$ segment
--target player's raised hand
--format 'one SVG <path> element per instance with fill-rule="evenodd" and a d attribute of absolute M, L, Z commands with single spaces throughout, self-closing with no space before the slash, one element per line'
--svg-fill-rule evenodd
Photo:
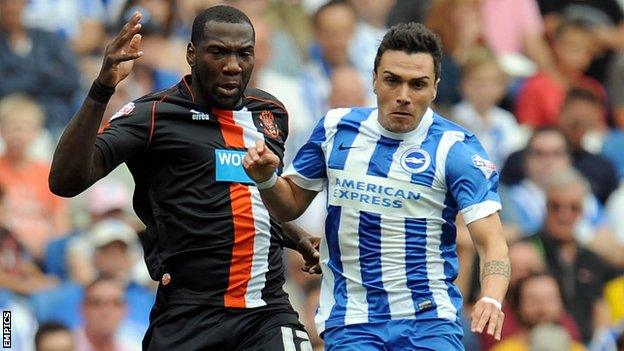
<path fill-rule="evenodd" d="M 100 82 L 106 86 L 114 87 L 127 76 L 131 71 L 135 60 L 144 54 L 140 50 L 141 36 L 139 33 L 141 26 L 139 22 L 142 16 L 139 12 L 135 12 L 128 22 L 126 23 L 117 35 L 106 47 L 104 54 L 103 63 L 98 78 Z"/>
<path fill-rule="evenodd" d="M 258 183 L 268 180 L 275 172 L 280 162 L 279 157 L 270 150 L 262 140 L 258 140 L 255 147 L 248 148 L 248 152 L 243 159 L 243 166 L 246 172 L 251 179 Z"/>
<path fill-rule="evenodd" d="M 484 329 L 486 330 L 487 334 L 492 335 L 497 340 L 501 339 L 502 328 L 505 316 L 500 307 L 500 301 L 498 304 L 490 298 L 482 298 L 476 302 L 472 310 L 471 317 L 471 332 L 483 333 Z"/>

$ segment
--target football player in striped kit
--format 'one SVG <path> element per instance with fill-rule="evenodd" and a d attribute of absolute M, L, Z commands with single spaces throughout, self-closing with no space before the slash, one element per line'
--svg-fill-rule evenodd
<path fill-rule="evenodd" d="M 309 338 L 282 287 L 285 281 L 282 252 L 285 245 L 302 252 L 308 262 L 314 262 L 315 252 L 312 237 L 299 230 L 284 230 L 268 213 L 253 182 L 242 169 L 242 159 L 248 148 L 261 139 L 281 160 L 287 135 L 288 115 L 282 104 L 267 92 L 247 87 L 253 69 L 255 36 L 252 24 L 244 13 L 230 6 L 215 6 L 201 12 L 195 19 L 186 54 L 192 72 L 173 87 L 147 95 L 129 103 L 113 116 L 98 134 L 98 128 L 115 86 L 130 73 L 133 61 L 141 56 L 140 14 L 136 13 L 107 47 L 102 68 L 81 108 L 69 124 L 55 152 L 50 179 L 51 188 L 57 195 L 74 196 L 124 162 L 128 165 L 136 184 L 133 202 L 135 211 L 147 228 L 140 238 L 151 277 L 160 282 L 143 348 L 147 350 L 239 350 L 306 351 L 312 348 Z"/>
<path fill-rule="evenodd" d="M 299 216 L 319 191 L 326 187 L 328 195 L 325 234 L 320 247 L 320 265 L 323 275 L 319 309 L 316 316 L 317 328 L 324 338 L 326 350 L 463 350 L 461 319 L 462 296 L 454 283 L 458 270 L 455 218 L 459 212 L 463 216 L 480 257 L 482 295 L 471 312 L 471 329 L 475 332 L 486 332 L 499 340 L 504 317 L 501 305 L 507 289 L 510 270 L 507 249 L 498 213 L 501 207 L 497 191 L 498 173 L 473 133 L 435 113 L 429 106 L 435 97 L 440 75 L 441 48 L 438 36 L 423 25 L 411 23 L 392 27 L 381 43 L 375 60 L 374 85 L 378 108 L 343 108 L 330 110 L 313 131 L 308 142 L 300 149 L 291 166 L 279 177 L 274 173 L 280 159 L 261 141 L 248 150 L 243 162 L 248 175 L 254 180 L 269 211 L 279 220 L 288 221 Z"/>

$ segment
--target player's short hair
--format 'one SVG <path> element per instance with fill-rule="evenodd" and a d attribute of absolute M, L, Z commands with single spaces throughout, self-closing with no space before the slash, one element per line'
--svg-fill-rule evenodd
<path fill-rule="evenodd" d="M 416 53 L 428 53 L 433 57 L 434 65 L 435 79 L 439 78 L 441 73 L 442 44 L 439 35 L 422 24 L 413 22 L 408 23 L 401 23 L 394 26 L 385 34 L 379 47 L 374 62 L 374 72 L 376 72 L 383 54 L 386 50 L 401 51 L 409 54 Z"/>
<path fill-rule="evenodd" d="M 251 21 L 247 15 L 237 8 L 225 5 L 217 5 L 219 6 L 214 6 L 200 12 L 195 18 L 192 27 L 191 42 L 195 45 L 203 41 L 206 33 L 206 24 L 211 21 L 224 23 L 249 24 L 255 36 L 255 33 L 253 25 Z"/>

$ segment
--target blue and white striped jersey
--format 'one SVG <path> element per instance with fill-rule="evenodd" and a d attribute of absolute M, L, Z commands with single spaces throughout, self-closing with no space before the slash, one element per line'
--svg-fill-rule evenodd
<path fill-rule="evenodd" d="M 488 216 L 501 208 L 497 191 L 498 174 L 474 134 L 428 109 L 416 129 L 408 133 L 394 133 L 386 130 L 378 122 L 376 108 L 332 109 L 317 125 L 308 141 L 299 151 L 293 163 L 284 174 L 302 188 L 320 192 L 327 185 L 327 218 L 320 250 L 323 275 L 319 309 L 316 318 L 318 331 L 343 325 L 401 319 L 445 319 L 456 321 L 462 304 L 460 292 L 453 283 L 458 273 L 455 219 L 459 210 L 467 223 Z"/>

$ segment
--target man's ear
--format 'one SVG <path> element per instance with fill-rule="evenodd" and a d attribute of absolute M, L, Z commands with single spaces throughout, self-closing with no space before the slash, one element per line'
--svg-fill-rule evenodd
<path fill-rule="evenodd" d="M 440 78 L 438 78 L 435 83 L 434 86 L 434 90 L 433 94 L 432 101 L 436 99 L 437 95 L 438 88 L 439 86 Z"/>
<path fill-rule="evenodd" d="M 376 89 L 377 79 L 377 74 L 374 70 L 372 73 L 373 79 L 373 90 L 375 94 L 377 93 Z"/>
<path fill-rule="evenodd" d="M 186 57 L 187 62 L 191 68 L 194 68 L 195 62 L 195 47 L 193 43 L 189 42 L 187 46 Z"/>

